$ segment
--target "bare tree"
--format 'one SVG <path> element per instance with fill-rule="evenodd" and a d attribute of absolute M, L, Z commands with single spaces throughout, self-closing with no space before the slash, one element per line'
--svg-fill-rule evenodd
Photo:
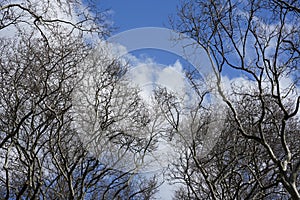
<path fill-rule="evenodd" d="M 172 21 L 172 25 L 180 32 L 192 37 L 206 52 L 210 59 L 217 81 L 216 88 L 228 108 L 226 124 L 228 128 L 224 130 L 216 147 L 205 159 L 195 159 L 193 151 L 183 149 L 179 163 L 178 170 L 172 174 L 174 179 L 184 179 L 187 189 L 180 189 L 177 194 L 179 199 L 188 198 L 201 199 L 205 198 L 216 199 L 253 199 L 261 198 L 272 199 L 276 198 L 287 199 L 300 199 L 299 175 L 300 171 L 299 132 L 299 55 L 299 1 L 237 1 L 225 0 L 223 1 L 184 1 L 178 11 L 178 18 Z M 225 84 L 224 77 L 229 73 L 243 77 L 231 82 L 231 85 Z"/>
<path fill-rule="evenodd" d="M 26 1 L 14 4 L 9 1 L 1 1 L 0 6 L 1 19 L 0 28 L 0 46 L 2 53 L 0 59 L 0 157 L 1 163 L 0 174 L 0 199 L 150 199 L 156 191 L 156 182 L 155 177 L 147 179 L 139 175 L 143 156 L 154 148 L 154 141 L 155 133 L 151 132 L 148 126 L 150 120 L 147 111 L 138 95 L 138 90 L 129 86 L 127 82 L 121 80 L 125 73 L 124 66 L 114 58 L 107 58 L 105 52 L 95 52 L 94 47 L 97 41 L 94 36 L 102 36 L 107 33 L 106 25 L 102 22 L 103 18 L 95 13 L 87 11 L 80 2 L 72 1 Z M 91 142 L 98 143 L 99 151 L 93 152 L 82 136 L 84 131 L 95 137 Z M 83 103 L 89 115 L 82 115 L 81 119 L 90 130 L 83 129 L 78 120 L 78 102 Z M 122 155 L 128 155 L 135 158 L 134 165 L 126 164 Z M 85 85 L 86 75 L 90 75 L 93 86 Z M 78 89 L 87 89 L 86 93 L 79 93 Z M 101 130 L 92 129 L 98 124 Z M 105 149 L 107 141 L 111 148 Z M 4 35 L 9 32 L 13 37 Z M 91 104 L 84 104 L 85 100 Z M 106 141 L 105 146 L 101 141 Z M 98 76 L 92 76 L 94 72 Z"/>

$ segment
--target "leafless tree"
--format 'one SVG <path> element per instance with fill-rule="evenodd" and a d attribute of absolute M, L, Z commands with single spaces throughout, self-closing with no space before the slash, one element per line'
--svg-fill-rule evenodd
<path fill-rule="evenodd" d="M 243 1 L 219 0 L 217 1 L 184 1 L 178 10 L 178 17 L 172 21 L 173 27 L 180 32 L 186 34 L 205 50 L 211 62 L 216 79 L 216 89 L 228 108 L 226 115 L 226 127 L 213 151 L 204 158 L 198 160 L 195 153 L 189 147 L 181 149 L 181 156 L 172 175 L 174 179 L 184 180 L 186 187 L 177 191 L 177 199 L 290 199 L 300 199 L 300 189 L 299 114 L 300 99 L 299 94 L 299 35 L 299 1 L 261 1 L 251 0 Z M 229 84 L 224 83 L 225 76 L 229 74 L 243 78 L 237 78 Z"/>
<path fill-rule="evenodd" d="M 138 95 L 138 90 L 129 86 L 127 81 L 121 81 L 126 71 L 121 63 L 114 58 L 109 58 L 102 51 L 95 57 L 95 35 L 102 36 L 107 33 L 106 25 L 102 23 L 103 18 L 95 13 L 87 11 L 80 2 L 72 1 L 26 1 L 14 4 L 4 0 L 0 4 L 0 46 L 1 50 L 0 65 L 0 177 L 0 199 L 150 199 L 156 191 L 156 178 L 146 178 L 139 175 L 139 171 L 145 154 L 155 148 L 154 141 L 155 133 L 150 130 L 148 126 L 151 120 L 146 109 Z M 90 111 L 87 116 L 82 112 L 81 119 L 84 125 L 84 129 L 78 120 L 78 109 L 86 105 L 86 111 Z M 95 137 L 88 143 L 83 139 L 84 131 Z M 126 163 L 123 157 L 130 153 L 131 157 L 135 158 L 134 162 Z M 85 85 L 87 75 L 91 75 L 92 85 Z M 91 151 L 89 143 L 96 143 L 95 148 L 99 147 L 96 152 Z M 80 89 L 88 89 L 83 93 L 79 93 Z M 6 33 L 10 33 L 14 36 L 9 38 Z M 107 150 L 103 147 L 112 147 Z"/>

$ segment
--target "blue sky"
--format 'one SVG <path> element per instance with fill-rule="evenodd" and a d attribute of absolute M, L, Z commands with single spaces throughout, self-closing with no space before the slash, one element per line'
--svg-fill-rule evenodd
<path fill-rule="evenodd" d="M 112 14 L 112 19 L 114 24 L 117 28 L 116 32 L 119 32 L 134 28 L 151 26 L 158 27 L 168 27 L 168 16 L 176 14 L 177 6 L 180 2 L 180 0 L 98 0 L 99 4 L 102 9 L 111 9 L 113 13 Z"/>
<path fill-rule="evenodd" d="M 170 28 L 169 17 L 176 16 L 177 12 L 177 8 L 180 4 L 181 0 L 98 0 L 98 6 L 103 10 L 108 8 L 111 12 L 111 19 L 113 23 L 114 29 L 112 35 L 128 30 L 136 28 L 147 27 L 159 27 Z M 129 53 L 139 58 L 143 58 L 147 57 L 160 64 L 167 65 L 172 65 L 178 60 L 183 64 L 183 68 L 190 67 L 190 64 L 180 57 L 167 52 L 160 51 L 156 49 L 145 49 Z M 230 76 L 229 72 L 225 71 L 226 75 Z"/>
<path fill-rule="evenodd" d="M 180 0 L 125 0 L 99 0 L 99 4 L 100 8 L 105 9 L 111 9 L 111 18 L 113 25 L 115 29 L 111 34 L 116 34 L 124 31 L 136 28 L 147 27 L 162 27 L 166 28 L 170 26 L 169 23 L 169 17 L 176 14 L 177 10 Z M 155 49 L 145 49 L 140 51 L 130 52 L 139 58 L 143 58 L 147 57 L 153 59 L 155 62 L 166 65 L 174 64 L 178 58 L 183 64 L 185 61 L 178 57 L 167 52 L 160 51 Z"/>

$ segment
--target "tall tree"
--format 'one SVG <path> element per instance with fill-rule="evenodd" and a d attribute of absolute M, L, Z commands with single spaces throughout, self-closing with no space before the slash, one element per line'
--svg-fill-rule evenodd
<path fill-rule="evenodd" d="M 172 21 L 173 28 L 193 38 L 206 52 L 211 61 L 216 81 L 215 87 L 228 108 L 226 126 L 217 144 L 212 152 L 204 158 L 195 159 L 195 152 L 188 150 L 182 151 L 182 156 L 176 165 L 177 169 L 171 176 L 175 179 L 184 180 L 186 188 L 179 189 L 176 196 L 180 199 L 254 199 L 261 198 L 272 199 L 276 198 L 289 199 L 300 199 L 300 167 L 299 106 L 300 102 L 299 91 L 300 32 L 299 15 L 300 1 L 266 1 L 250 0 L 244 1 L 219 0 L 215 1 L 183 1 L 178 10 L 178 17 Z M 225 83 L 225 73 L 232 73 L 239 77 L 229 84 Z"/>
<path fill-rule="evenodd" d="M 138 95 L 138 89 L 129 86 L 127 82 L 122 79 L 126 71 L 124 66 L 116 59 L 108 56 L 108 52 L 98 50 L 94 48 L 108 31 L 102 13 L 94 13 L 78 1 L 26 1 L 18 3 L 2 0 L 0 4 L 0 47 L 1 51 L 0 64 L 0 199 L 148 199 L 153 196 L 156 186 L 155 178 L 145 178 L 138 174 L 142 162 L 143 156 L 154 148 L 152 138 L 156 135 L 151 132 L 148 126 L 151 120 L 146 109 Z M 126 163 L 124 159 L 127 155 L 137 159 L 132 163 Z"/>

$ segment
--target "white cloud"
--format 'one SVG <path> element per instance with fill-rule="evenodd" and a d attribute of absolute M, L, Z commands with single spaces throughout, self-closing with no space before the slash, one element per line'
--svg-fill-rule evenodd
<path fill-rule="evenodd" d="M 153 94 L 153 90 L 158 87 L 165 87 L 170 91 L 176 94 L 180 97 L 184 97 L 187 91 L 188 85 L 187 81 L 185 79 L 185 74 L 182 65 L 178 59 L 174 64 L 168 65 L 163 65 L 155 62 L 151 59 L 148 58 L 144 60 L 139 60 L 135 57 L 134 65 L 130 69 L 128 74 L 128 78 L 132 84 L 137 86 L 141 88 L 141 93 L 140 93 L 142 97 L 146 102 L 150 102 Z"/>
<path fill-rule="evenodd" d="M 178 59 L 173 65 L 170 65 L 158 72 L 157 76 L 156 83 L 162 85 L 166 87 L 180 96 L 184 96 L 185 94 L 185 90 L 187 82 L 185 80 L 185 75 L 183 70 L 182 65 Z"/>

